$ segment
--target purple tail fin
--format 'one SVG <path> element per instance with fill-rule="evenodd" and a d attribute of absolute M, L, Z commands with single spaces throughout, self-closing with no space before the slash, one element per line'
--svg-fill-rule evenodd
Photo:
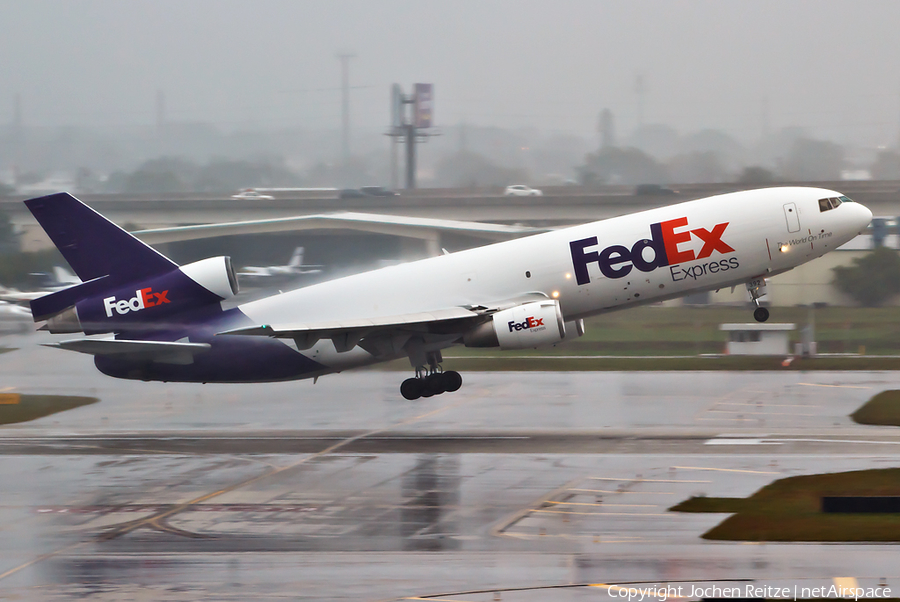
<path fill-rule="evenodd" d="M 178 269 L 178 265 L 104 217 L 71 195 L 63 192 L 25 201 L 26 205 L 83 283 L 39 298 L 30 303 L 35 320 L 45 319 L 70 307 L 82 299 L 133 281 L 167 273 Z"/>
<path fill-rule="evenodd" d="M 25 201 L 26 205 L 81 280 L 87 281 L 106 276 L 110 282 L 117 283 L 125 280 L 157 275 L 177 269 L 178 265 L 116 225 L 68 193 L 63 192 Z"/>

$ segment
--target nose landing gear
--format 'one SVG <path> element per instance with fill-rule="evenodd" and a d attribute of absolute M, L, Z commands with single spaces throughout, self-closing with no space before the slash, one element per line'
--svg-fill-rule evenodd
<path fill-rule="evenodd" d="M 456 392 L 462 385 L 462 376 L 457 371 L 443 371 L 439 363 L 441 358 L 439 352 L 427 354 L 428 366 L 416 366 L 416 376 L 403 381 L 400 388 L 401 395 L 408 400 L 413 400 L 423 397 L 429 397 L 447 392 Z"/>
<path fill-rule="evenodd" d="M 753 315 L 756 322 L 764 322 L 768 320 L 770 315 L 768 309 L 760 305 L 759 299 L 767 293 L 766 286 L 766 281 L 764 277 L 757 277 L 748 282 L 746 286 L 750 294 L 752 302 L 756 305 Z"/>

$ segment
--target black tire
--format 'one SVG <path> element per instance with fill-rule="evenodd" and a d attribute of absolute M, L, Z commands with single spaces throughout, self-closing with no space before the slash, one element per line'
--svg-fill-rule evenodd
<path fill-rule="evenodd" d="M 766 322 L 769 318 L 770 314 L 768 309 L 764 307 L 759 307 L 755 309 L 753 316 L 757 322 Z"/>
<path fill-rule="evenodd" d="M 443 373 L 442 378 L 445 392 L 455 392 L 462 386 L 462 376 L 457 372 L 452 370 Z"/>
<path fill-rule="evenodd" d="M 415 400 L 422 396 L 423 392 L 423 387 L 420 379 L 410 378 L 403 381 L 400 388 L 401 395 L 408 400 Z"/>
<path fill-rule="evenodd" d="M 445 389 L 443 379 L 443 374 L 432 374 L 424 379 L 425 388 L 430 391 L 432 395 L 439 395 L 445 392 Z"/>

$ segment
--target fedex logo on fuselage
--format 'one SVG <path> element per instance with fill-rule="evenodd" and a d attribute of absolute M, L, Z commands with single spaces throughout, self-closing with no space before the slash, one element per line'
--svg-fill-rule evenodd
<path fill-rule="evenodd" d="M 103 303 L 107 317 L 111 317 L 114 309 L 118 315 L 123 315 L 133 311 L 139 311 L 149 307 L 170 303 L 169 299 L 167 298 L 168 290 L 157 293 L 148 288 L 140 289 L 135 291 L 135 296 L 129 299 L 117 300 L 114 296 L 103 299 Z"/>
<path fill-rule="evenodd" d="M 577 285 L 590 283 L 588 264 L 597 263 L 602 274 L 612 279 L 625 277 L 635 268 L 642 272 L 650 272 L 657 268 L 706 258 L 711 256 L 714 251 L 724 254 L 735 250 L 721 239 L 730 222 L 717 224 L 710 230 L 703 228 L 687 229 L 688 221 L 687 216 L 650 225 L 651 238 L 637 241 L 630 249 L 623 245 L 611 245 L 599 251 L 587 249 L 598 245 L 598 237 L 590 237 L 570 242 L 570 249 Z M 692 236 L 699 239 L 704 243 L 699 252 L 678 246 L 691 242 Z M 653 250 L 653 258 L 647 259 L 644 253 L 648 248 Z"/>
<path fill-rule="evenodd" d="M 509 332 L 531 329 L 540 327 L 544 327 L 544 319 L 531 316 L 521 322 L 509 321 L 508 324 Z"/>

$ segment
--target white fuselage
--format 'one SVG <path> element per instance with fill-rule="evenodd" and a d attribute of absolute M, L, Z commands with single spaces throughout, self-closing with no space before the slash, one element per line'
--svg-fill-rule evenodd
<path fill-rule="evenodd" d="M 851 201 L 821 212 L 818 200 L 842 194 L 820 188 L 774 188 L 726 194 L 632 214 L 342 278 L 240 305 L 239 310 L 257 324 L 311 323 L 364 317 L 373 318 L 428 311 L 458 306 L 479 306 L 537 292 L 558 300 L 566 322 L 617 309 L 740 284 L 757 277 L 778 274 L 824 254 L 849 241 L 868 226 L 872 212 Z M 376 361 L 360 347 L 339 354 L 327 338 L 303 354 L 336 371 Z M 660 248 L 665 248 L 665 257 L 660 259 Z"/>

